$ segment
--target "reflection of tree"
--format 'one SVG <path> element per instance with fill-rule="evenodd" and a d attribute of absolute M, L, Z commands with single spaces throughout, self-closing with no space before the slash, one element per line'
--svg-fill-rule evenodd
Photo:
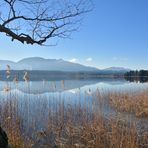
<path fill-rule="evenodd" d="M 125 77 L 126 80 L 132 82 L 142 82 L 140 83 L 148 82 L 148 77 Z"/>

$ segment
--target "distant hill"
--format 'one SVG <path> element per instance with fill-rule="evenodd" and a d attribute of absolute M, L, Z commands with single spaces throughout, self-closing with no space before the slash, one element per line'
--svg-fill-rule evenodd
<path fill-rule="evenodd" d="M 123 72 L 127 72 L 131 70 L 132 69 L 121 67 L 110 67 L 102 70 L 105 71 L 111 71 L 120 72 L 118 71 Z"/>
<path fill-rule="evenodd" d="M 112 67 L 104 69 L 101 70 L 94 67 L 86 66 L 81 64 L 69 62 L 62 59 L 46 59 L 39 57 L 29 57 L 31 58 L 26 58 L 21 60 L 17 62 L 10 61 L 6 60 L 0 60 L 0 70 L 4 70 L 6 69 L 6 65 L 10 65 L 12 71 L 13 70 L 29 70 L 46 71 L 55 71 L 72 72 L 93 72 L 102 74 L 107 73 L 122 73 L 130 71 L 130 69 L 128 69 L 120 67 Z"/>
<path fill-rule="evenodd" d="M 82 72 L 94 71 L 98 71 L 98 69 L 93 67 L 86 66 L 76 63 L 69 62 L 62 59 L 46 59 L 38 57 L 33 57 L 31 58 L 26 58 L 21 60 L 17 62 L 7 61 L 4 60 L 0 60 L 0 70 L 5 70 L 7 64 L 10 65 L 11 69 L 14 70 L 33 70 L 50 71 L 54 71 L 77 72 L 84 71 Z"/>

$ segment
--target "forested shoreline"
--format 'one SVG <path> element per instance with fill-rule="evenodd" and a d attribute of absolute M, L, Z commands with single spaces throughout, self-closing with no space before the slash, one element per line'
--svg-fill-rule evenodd
<path fill-rule="evenodd" d="M 138 70 L 140 71 L 136 70 L 134 71 L 130 71 L 125 73 L 125 77 L 148 77 L 148 70 Z"/>

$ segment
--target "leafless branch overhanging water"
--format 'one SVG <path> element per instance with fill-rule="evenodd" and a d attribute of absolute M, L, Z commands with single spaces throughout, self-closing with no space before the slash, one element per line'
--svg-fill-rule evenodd
<path fill-rule="evenodd" d="M 48 39 L 53 38 L 65 38 L 70 36 L 71 32 L 76 31 L 79 26 L 84 14 L 89 12 L 93 9 L 93 5 L 91 0 L 75 0 L 77 1 L 69 0 L 51 0 L 53 1 L 45 0 L 4 0 L 0 2 L 0 9 L 1 7 L 0 16 L 0 32 L 3 33 L 12 38 L 12 41 L 17 40 L 21 42 L 21 43 L 34 44 L 44 45 Z"/>

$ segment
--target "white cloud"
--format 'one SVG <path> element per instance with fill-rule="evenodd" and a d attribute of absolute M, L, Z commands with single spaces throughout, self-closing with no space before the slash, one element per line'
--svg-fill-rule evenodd
<path fill-rule="evenodd" d="M 86 59 L 87 62 L 91 62 L 93 59 L 90 57 Z"/>
<path fill-rule="evenodd" d="M 68 60 L 73 63 L 77 63 L 79 60 L 75 58 L 70 59 L 72 60 Z"/>

